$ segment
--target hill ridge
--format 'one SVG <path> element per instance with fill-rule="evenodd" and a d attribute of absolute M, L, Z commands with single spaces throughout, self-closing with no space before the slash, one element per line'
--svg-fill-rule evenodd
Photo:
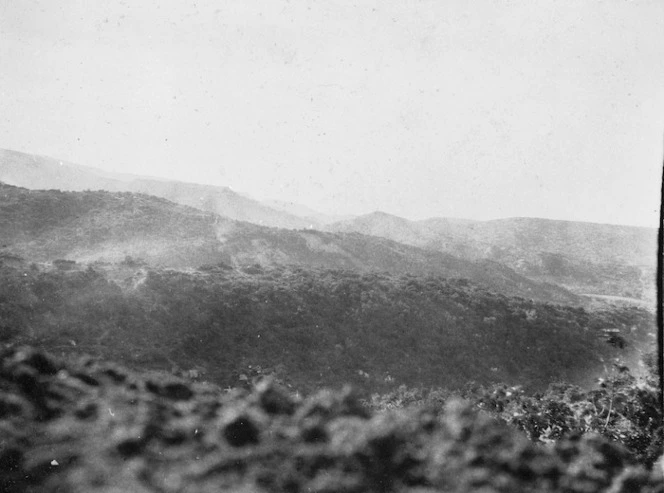
<path fill-rule="evenodd" d="M 258 264 L 263 266 L 292 264 L 301 266 L 421 274 L 431 273 L 456 278 L 467 278 L 496 292 L 556 302 L 578 303 L 580 299 L 562 288 L 532 281 L 503 266 L 489 262 L 470 262 L 445 253 L 432 251 L 358 233 L 349 234 L 311 230 L 291 230 L 272 228 L 234 220 L 170 202 L 165 199 L 129 192 L 85 192 L 37 191 L 2 184 L 0 188 L 0 233 L 8 250 L 28 258 L 44 261 L 60 258 L 90 262 L 95 260 L 120 261 L 127 256 L 144 258 L 148 262 L 180 268 L 196 268 L 202 265 L 224 263 L 230 265 Z"/>
<path fill-rule="evenodd" d="M 87 189 L 136 192 L 162 197 L 175 202 L 231 217 L 232 219 L 243 220 L 271 226 L 294 228 L 305 228 L 311 226 L 311 221 L 271 208 L 264 204 L 234 191 L 230 187 L 182 182 L 174 180 L 108 172 L 91 167 L 15 151 L 0 149 L 0 181 L 18 186 L 33 189 L 60 189 L 68 191 L 82 191 Z M 35 173 L 25 173 L 26 163 L 35 169 Z"/>

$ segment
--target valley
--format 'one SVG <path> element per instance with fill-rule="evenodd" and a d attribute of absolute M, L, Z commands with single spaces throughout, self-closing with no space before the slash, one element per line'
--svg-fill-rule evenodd
<path fill-rule="evenodd" d="M 655 229 L 526 218 L 483 221 L 437 218 L 416 222 L 382 213 L 342 218 L 283 203 L 260 203 L 227 189 L 108 173 L 44 158 L 4 150 L 0 156 L 0 338 L 6 354 L 0 379 L 15 399 L 36 399 L 17 382 L 13 365 L 31 351 L 45 351 L 67 368 L 77 368 L 82 356 L 93 365 L 120 364 L 140 381 L 179 382 L 182 393 L 202 399 L 238 399 L 230 406 L 249 406 L 271 387 L 293 409 L 325 389 L 340 397 L 351 384 L 355 397 L 347 401 L 363 415 L 385 416 L 427 408 L 451 417 L 453 403 L 462 398 L 469 413 L 486 413 L 497 423 L 537 444 L 563 443 L 576 433 L 596 433 L 626 449 L 625 458 L 650 469 L 662 440 L 661 413 L 657 412 L 654 360 L 657 345 L 655 311 Z M 97 420 L 79 439 L 88 446 L 95 433 L 105 433 L 103 422 Z M 150 399 L 149 392 L 163 393 L 159 384 L 146 383 L 135 399 Z M 638 469 L 643 485 L 653 482 L 645 469 Z M 11 443 L 33 443 L 18 433 Z M 49 406 L 40 400 L 31 404 L 48 412 Z M 55 385 L 46 374 L 39 385 Z M 35 443 L 24 452 L 29 455 L 40 447 Z M 29 419 L 17 411 L 11 420 Z M 132 404 L 117 404 L 131 414 Z"/>
<path fill-rule="evenodd" d="M 664 1 L 372 1 L 45 1 L 0 1 L 0 493 L 664 493 L 664 225 L 662 221 L 664 94 Z"/>

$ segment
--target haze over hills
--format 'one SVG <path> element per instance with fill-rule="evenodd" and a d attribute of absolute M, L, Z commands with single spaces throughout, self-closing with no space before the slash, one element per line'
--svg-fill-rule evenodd
<path fill-rule="evenodd" d="M 13 151 L 0 149 L 0 182 L 31 189 L 58 189 L 68 191 L 99 190 L 137 192 L 164 198 L 170 201 L 215 213 L 234 219 L 269 226 L 297 229 L 311 227 L 313 218 L 303 218 L 284 211 L 268 206 L 225 187 L 179 182 L 156 178 L 133 175 L 111 173 L 93 168 L 65 162 L 56 159 Z"/>
<path fill-rule="evenodd" d="M 483 221 L 441 218 L 413 221 L 381 212 L 369 214 L 337 222 L 329 226 L 331 230 L 348 232 L 352 231 L 375 236 L 388 237 L 396 241 L 430 247 L 454 249 L 466 244 L 470 246 L 466 255 L 480 257 L 491 255 L 499 258 L 500 254 L 496 249 L 512 249 L 541 251 L 545 250 L 551 253 L 560 254 L 590 262 L 612 263 L 623 263 L 627 265 L 644 266 L 652 265 L 656 250 L 656 231 L 651 228 L 532 218 L 511 218 Z"/>
<path fill-rule="evenodd" d="M 472 262 L 446 254 L 406 245 L 386 239 L 362 235 L 301 230 L 297 231 L 271 228 L 233 220 L 151 196 L 124 192 L 85 192 L 37 191 L 1 184 L 0 189 L 0 234 L 4 251 L 36 261 L 63 259 L 85 262 L 101 261 L 118 262 L 130 256 L 164 267 L 189 268 L 220 264 L 233 267 L 256 264 L 262 266 L 285 265 L 370 271 L 385 271 L 397 274 L 428 274 L 454 278 L 465 278 L 495 292 L 553 302 L 577 304 L 579 299 L 565 289 L 532 281 L 495 262 L 489 261 Z"/>
<path fill-rule="evenodd" d="M 342 218 L 320 213 L 297 203 L 278 201 L 260 202 L 225 187 L 203 185 L 108 172 L 14 151 L 0 150 L 0 181 L 31 189 L 92 190 L 122 191 L 143 193 L 220 215 L 227 218 L 261 225 L 292 229 L 316 229 L 328 232 L 328 237 L 321 232 L 268 234 L 270 241 L 256 237 L 234 253 L 235 258 L 257 258 L 270 262 L 287 261 L 297 251 L 306 257 L 297 261 L 314 262 L 320 256 L 301 253 L 312 248 L 326 249 L 325 265 L 362 268 L 372 265 L 376 268 L 401 272 L 414 269 L 426 272 L 425 259 L 430 253 L 414 255 L 421 260 L 400 266 L 395 260 L 387 261 L 387 250 L 400 250 L 406 245 L 454 256 L 457 260 L 494 262 L 537 282 L 553 283 L 579 294 L 619 297 L 651 304 L 655 299 L 656 230 L 649 228 L 531 218 L 512 218 L 487 221 L 441 218 L 414 221 L 378 211 L 364 216 Z M 374 261 L 368 258 L 375 245 L 387 245 L 370 236 L 398 242 L 401 246 L 391 246 L 378 256 L 384 260 Z M 343 254 L 334 251 L 340 238 L 344 240 Z M 364 236 L 330 236 L 329 233 L 357 233 Z M 239 240 L 233 235 L 234 240 L 224 246 L 228 252 Z M 245 240 L 252 229 L 246 224 L 243 228 Z M 373 245 L 362 253 L 362 243 Z M 258 237 L 266 236 L 264 230 L 259 230 Z M 174 247 L 161 246 L 169 252 Z"/>
<path fill-rule="evenodd" d="M 381 213 L 338 222 L 329 231 L 281 229 L 240 221 L 147 194 L 112 191 L 29 190 L 0 182 L 0 343 L 35 345 L 72 356 L 83 353 L 118 360 L 161 375 L 167 372 L 205 378 L 227 389 L 270 375 L 292 388 L 310 392 L 323 386 L 352 383 L 373 396 L 389 390 L 398 398 L 416 388 L 479 389 L 480 395 L 511 396 L 513 391 L 544 391 L 550 383 L 563 381 L 586 388 L 608 373 L 607 362 L 612 361 L 621 376 L 649 358 L 655 336 L 653 313 L 636 307 L 598 306 L 560 286 L 528 278 L 507 265 L 517 259 L 522 270 L 565 249 L 569 237 L 582 244 L 569 249 L 579 265 L 572 265 L 562 253 L 543 266 L 560 277 L 597 276 L 597 266 L 586 259 L 597 259 L 612 267 L 620 289 L 620 267 L 640 268 L 638 249 L 630 257 L 629 244 L 640 237 L 629 229 L 621 236 L 606 229 L 517 219 L 487 223 L 449 219 L 416 222 Z M 465 259 L 440 248 L 444 241 L 455 242 Z M 523 407 L 537 419 L 551 410 Z M 602 409 L 597 430 L 606 430 L 608 421 Z M 588 233 L 609 247 L 595 246 Z M 550 244 L 550 252 L 537 251 Z"/>
<path fill-rule="evenodd" d="M 486 221 L 455 220 L 437 218 L 421 221 L 413 221 L 379 212 L 331 224 L 328 229 L 332 231 L 354 232 L 392 239 L 407 244 L 452 254 L 467 259 L 489 259 L 501 263 L 530 278 L 562 285 L 580 294 L 612 295 L 653 301 L 654 297 L 657 242 L 655 230 L 650 228 L 528 218 L 514 218 Z"/>
<path fill-rule="evenodd" d="M 352 219 L 354 216 L 345 215 L 345 216 L 326 214 L 317 211 L 307 206 L 293 202 L 274 200 L 266 200 L 260 202 L 271 208 L 304 218 L 311 221 L 313 225 L 321 226 L 344 220 Z"/>

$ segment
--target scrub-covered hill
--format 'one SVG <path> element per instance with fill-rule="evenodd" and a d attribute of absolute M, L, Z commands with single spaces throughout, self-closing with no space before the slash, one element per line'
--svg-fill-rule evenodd
<path fill-rule="evenodd" d="M 267 226 L 287 228 L 305 228 L 317 223 L 314 218 L 303 218 L 285 211 L 281 208 L 275 208 L 240 194 L 227 187 L 180 182 L 137 175 L 113 173 L 48 157 L 0 149 L 0 181 L 13 185 L 30 189 L 55 189 L 67 191 L 103 190 L 113 192 L 129 192 L 146 194 L 166 199 L 179 204 L 190 206 L 237 220 L 246 221 Z"/>
<path fill-rule="evenodd" d="M 656 245 L 656 229 L 650 228 L 530 218 L 514 218 L 486 221 L 469 221 L 437 218 L 421 221 L 412 221 L 392 215 L 378 212 L 341 221 L 329 226 L 330 230 L 340 232 L 356 232 L 390 239 L 410 245 L 451 254 L 467 260 L 487 259 L 500 263 L 531 279 L 559 284 L 579 294 L 611 295 L 641 300 L 653 304 L 655 293 Z"/>
<path fill-rule="evenodd" d="M 152 265 L 184 269 L 196 268 L 205 264 L 239 266 L 257 264 L 261 266 L 294 265 L 304 267 L 352 269 L 359 272 L 384 271 L 399 274 L 434 274 L 452 278 L 466 278 L 498 293 L 560 303 L 578 304 L 580 299 L 563 288 L 530 280 L 495 262 L 462 260 L 451 255 L 422 249 L 371 236 L 271 228 L 240 222 L 150 196 L 130 193 L 90 192 L 63 192 L 55 190 L 29 190 L 0 183 L 0 251 L 35 261 L 69 260 L 86 262 L 99 261 L 117 262 L 129 257 L 141 259 Z"/>
<path fill-rule="evenodd" d="M 495 263 L 526 278 L 529 282 L 550 283 L 580 295 L 599 297 L 613 296 L 637 304 L 654 307 L 656 258 L 656 228 L 649 228 L 532 218 L 512 218 L 484 221 L 441 218 L 414 221 L 382 212 L 336 219 L 292 203 L 259 202 L 225 187 L 171 181 L 135 175 L 111 173 L 46 157 L 0 149 L 0 182 L 31 189 L 56 189 L 66 191 L 105 190 L 111 192 L 130 192 L 150 195 L 232 219 L 270 227 L 312 230 L 309 236 L 280 234 L 281 239 L 292 244 L 306 242 L 306 248 L 316 250 L 321 246 L 329 252 L 343 253 L 344 259 L 326 260 L 326 267 L 360 267 L 365 260 L 358 261 L 347 254 L 339 251 L 335 244 L 339 237 L 326 236 L 312 229 L 318 229 L 339 233 L 359 233 L 364 250 L 373 255 L 385 255 L 393 246 L 384 246 L 376 251 L 370 247 L 379 243 L 368 236 L 392 240 L 400 244 L 445 254 L 463 261 L 484 261 L 484 270 L 495 270 Z M 252 244 L 242 246 L 249 256 L 272 261 L 288 258 L 290 252 L 278 250 L 278 246 L 264 241 L 261 233 L 251 237 Z M 200 252 L 200 258 L 209 258 L 210 251 Z M 382 269 L 389 262 L 383 261 L 376 268 Z M 160 243 L 155 251 L 169 248 Z M 349 248 L 357 251 L 356 240 Z M 570 302 L 559 296 L 555 301 Z M 144 243 L 143 251 L 153 248 Z M 529 297 L 538 298 L 539 293 L 532 293 Z M 506 289 L 506 285 L 490 287 Z M 226 236 L 227 229 L 222 229 L 222 236 Z M 421 253 L 417 257 L 427 257 Z"/>
<path fill-rule="evenodd" d="M 58 261 L 54 267 L 24 264 L 17 260 L 0 268 L 0 335 L 7 340 L 36 344 L 58 351 L 82 351 L 149 368 L 163 369 L 203 367 L 208 377 L 223 385 L 236 386 L 240 380 L 271 373 L 305 392 L 323 386 L 340 386 L 351 381 L 367 391 L 380 391 L 401 385 L 460 388 L 470 381 L 484 383 L 501 382 L 540 390 L 556 380 L 588 385 L 619 357 L 634 368 L 642 354 L 651 351 L 655 341 L 654 316 L 645 310 L 628 308 L 593 311 L 506 297 L 479 288 L 464 280 L 449 280 L 439 276 L 360 274 L 352 271 L 249 267 L 239 270 L 218 267 L 189 272 L 155 269 L 133 263 L 83 265 Z"/>

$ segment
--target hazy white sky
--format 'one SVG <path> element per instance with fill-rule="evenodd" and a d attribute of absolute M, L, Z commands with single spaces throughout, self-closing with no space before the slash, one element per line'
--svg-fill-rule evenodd
<path fill-rule="evenodd" d="M 664 1 L 660 0 L 351 1 L 275 0 L 198 1 L 0 0 L 0 147 L 45 155 L 105 169 L 227 186 L 255 197 L 297 201 L 328 213 L 363 213 L 380 210 L 412 218 L 451 216 L 483 219 L 526 216 L 657 226 L 664 141 Z"/>

